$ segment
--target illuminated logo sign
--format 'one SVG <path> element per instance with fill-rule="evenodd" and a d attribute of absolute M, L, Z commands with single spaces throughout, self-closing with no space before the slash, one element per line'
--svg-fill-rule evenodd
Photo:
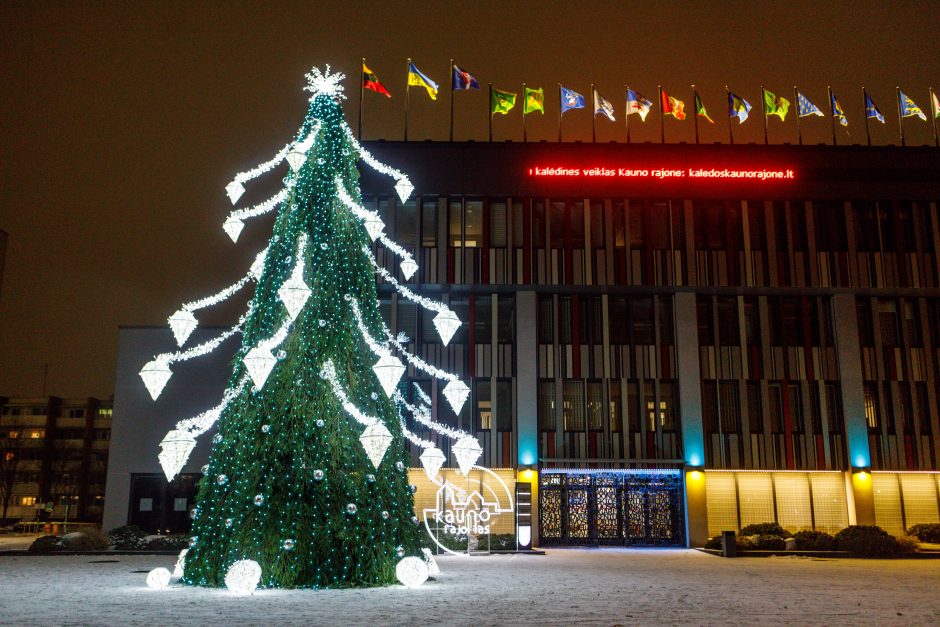
<path fill-rule="evenodd" d="M 776 180 L 794 180 L 797 174 L 791 169 L 776 170 L 768 169 L 757 169 L 751 170 L 727 168 L 684 168 L 680 169 L 670 168 L 629 168 L 621 167 L 613 168 L 601 166 L 592 167 L 534 166 L 528 168 L 528 175 L 534 177 L 557 178 L 595 178 L 618 179 L 688 179 L 703 180 L 714 179 L 757 180 L 761 181 Z"/>
<path fill-rule="evenodd" d="M 463 488 L 446 480 L 440 483 L 436 494 L 435 509 L 427 508 L 423 509 L 425 526 L 430 536 L 444 552 L 457 554 L 438 541 L 433 524 L 437 532 L 453 536 L 474 536 L 489 535 L 493 521 L 501 515 L 514 512 L 513 497 L 507 485 L 497 474 L 486 468 L 474 465 L 473 469 L 481 472 L 480 478 L 474 477 L 471 483 L 473 488 Z"/>

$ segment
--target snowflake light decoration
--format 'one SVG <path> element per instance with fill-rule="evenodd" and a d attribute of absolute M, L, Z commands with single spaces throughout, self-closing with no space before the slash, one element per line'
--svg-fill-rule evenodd
<path fill-rule="evenodd" d="M 347 98 L 343 92 L 341 81 L 345 79 L 345 73 L 339 72 L 330 74 L 330 67 L 327 63 L 325 72 L 321 73 L 318 67 L 313 67 L 311 71 L 304 76 L 307 80 L 307 86 L 303 89 L 312 93 L 310 100 L 312 100 L 321 94 L 326 95 L 338 100 Z"/>

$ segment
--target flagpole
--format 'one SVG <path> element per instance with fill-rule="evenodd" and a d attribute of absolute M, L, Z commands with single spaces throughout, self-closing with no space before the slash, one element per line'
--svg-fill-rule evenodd
<path fill-rule="evenodd" d="M 404 125 L 404 141 L 408 142 L 408 117 L 409 91 L 409 81 L 411 62 L 412 64 L 411 58 L 407 59 L 405 94 Z"/>
<path fill-rule="evenodd" d="M 866 133 L 867 145 L 871 147 L 871 141 L 869 124 L 868 103 L 868 97 L 866 88 L 864 86 L 862 87 L 863 93 L 864 104 L 865 112 L 865 121 Z"/>
<path fill-rule="evenodd" d="M 762 105 L 763 119 L 764 131 L 765 145 L 769 144 L 768 143 L 768 135 L 767 112 L 766 95 L 766 91 L 763 85 L 761 85 L 762 98 Z"/>
<path fill-rule="evenodd" d="M 523 88 L 522 93 L 523 97 L 522 110 L 523 132 L 523 142 L 526 143 L 527 141 L 526 118 L 526 114 L 525 112 L 526 106 L 526 84 L 527 83 L 523 82 Z"/>
<path fill-rule="evenodd" d="M 831 125 L 833 145 L 837 145 L 836 135 L 835 128 L 835 112 L 831 87 L 827 85 L 827 90 L 830 108 L 831 116 Z"/>
<path fill-rule="evenodd" d="M 362 73 L 365 67 L 365 61 L 364 57 L 361 59 L 362 63 L 362 68 L 360 72 L 360 96 L 358 118 L 358 136 L 361 141 L 362 139 L 362 112 L 364 93 L 364 82 L 362 79 Z"/>
<path fill-rule="evenodd" d="M 592 143 L 596 143 L 596 118 L 597 100 L 597 96 L 594 83 L 591 84 L 592 96 L 592 107 L 593 111 L 592 120 Z"/>
<path fill-rule="evenodd" d="M 695 90 L 695 85 L 693 84 L 691 85 L 693 92 L 693 101 L 694 117 L 693 117 L 695 137 L 695 143 L 699 145 L 699 135 L 697 117 L 698 119 L 698 98 L 697 93 Z"/>
<path fill-rule="evenodd" d="M 794 97 L 794 101 L 796 104 L 797 109 L 796 114 L 796 119 L 798 131 L 798 144 L 802 146 L 802 139 L 800 117 L 800 110 L 799 93 L 796 85 L 793 86 Z"/>
<path fill-rule="evenodd" d="M 494 114 L 492 108 L 493 96 L 492 83 L 489 83 L 489 104 L 491 111 L 489 118 L 489 142 L 493 142 L 493 116 Z"/>
<path fill-rule="evenodd" d="M 449 138 L 452 143 L 454 139 L 454 109 L 455 91 L 453 81 L 454 61 L 451 57 L 450 62 L 450 71 L 452 88 L 451 91 L 450 114 L 450 131 Z"/>
<path fill-rule="evenodd" d="M 729 142 L 732 146 L 734 144 L 733 137 L 733 133 L 731 119 L 731 113 L 733 110 L 733 102 L 731 96 L 730 90 L 726 84 L 725 86 L 728 103 L 728 113 L 727 117 L 728 121 L 729 138 Z"/>
<path fill-rule="evenodd" d="M 627 143 L 630 144 L 629 114 L 630 116 L 629 105 L 629 100 L 627 103 L 625 114 L 625 121 L 627 136 Z M 624 85 L 624 92 L 626 96 L 629 91 L 629 85 Z"/>
<path fill-rule="evenodd" d="M 658 85 L 659 101 L 659 106 L 661 133 L 661 143 L 665 143 L 664 126 L 663 100 L 663 94 L 662 90 L 661 85 Z"/>
<path fill-rule="evenodd" d="M 901 110 L 900 88 L 896 85 L 897 106 L 898 112 L 898 116 L 900 132 L 900 136 L 901 146 L 903 147 L 906 145 L 903 127 L 903 120 Z"/>
<path fill-rule="evenodd" d="M 938 138 L 937 119 L 938 115 L 940 115 L 940 110 L 938 110 L 937 104 L 936 93 L 932 87 L 929 88 L 930 94 L 931 107 L 933 114 L 933 123 L 935 139 L 935 146 L 940 148 L 940 138 Z"/>
<path fill-rule="evenodd" d="M 558 142 L 560 143 L 562 140 L 562 132 L 561 128 L 562 120 L 562 106 L 561 85 L 562 84 L 558 83 L 559 103 L 558 126 Z"/>

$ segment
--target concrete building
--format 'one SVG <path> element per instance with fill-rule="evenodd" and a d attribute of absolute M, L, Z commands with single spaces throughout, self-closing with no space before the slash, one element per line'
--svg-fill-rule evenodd
<path fill-rule="evenodd" d="M 98 522 L 102 516 L 111 427 L 111 402 L 92 398 L 81 399 L 43 398 L 0 398 L 0 518 L 7 521 L 66 520 Z"/>
<path fill-rule="evenodd" d="M 482 466 L 516 469 L 519 483 L 532 483 L 538 544 L 698 545 L 719 531 L 774 520 L 786 527 L 834 531 L 851 523 L 876 524 L 896 533 L 918 522 L 940 522 L 940 424 L 937 419 L 940 390 L 940 179 L 940 153 L 933 148 L 882 147 L 374 142 L 367 146 L 379 158 L 410 173 L 417 193 L 400 204 L 386 178 L 363 170 L 363 196 L 384 217 L 390 236 L 413 253 L 421 268 L 409 284 L 417 292 L 444 298 L 465 324 L 447 347 L 441 345 L 426 314 L 380 283 L 383 312 L 392 330 L 410 336 L 409 350 L 460 375 L 471 387 L 471 400 L 457 416 L 439 399 L 434 381 L 415 379 L 434 400 L 435 420 L 473 432 L 483 448 Z M 179 373 L 158 402 L 152 402 L 136 372 L 154 354 L 173 347 L 168 329 L 122 328 L 105 527 L 131 520 L 164 528 L 183 526 L 208 445 L 201 445 L 177 486 L 166 486 L 156 461 L 157 443 L 176 421 L 215 405 L 225 384 L 229 352 Z M 392 258 L 377 245 L 377 258 L 392 265 Z M 447 441 L 437 443 L 452 460 Z"/>

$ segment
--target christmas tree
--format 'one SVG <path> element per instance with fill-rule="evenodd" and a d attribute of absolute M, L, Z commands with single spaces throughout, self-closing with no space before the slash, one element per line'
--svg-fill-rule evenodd
<path fill-rule="evenodd" d="M 286 161 L 290 166 L 281 191 L 266 202 L 232 212 L 222 227 L 236 241 L 246 219 L 277 210 L 269 246 L 259 254 L 247 276 L 214 295 L 182 306 L 168 321 L 178 343 L 183 346 L 198 323 L 194 312 L 230 297 L 249 283 L 257 283 L 246 312 L 233 328 L 194 348 L 156 356 L 140 373 L 155 400 L 172 374 L 171 365 L 207 353 L 235 334 L 243 336 L 221 404 L 181 422 L 161 441 L 160 461 L 169 480 L 181 470 L 201 434 L 218 425 L 194 510 L 191 546 L 181 559 L 183 581 L 192 585 L 243 587 L 245 578 L 265 587 L 353 587 L 418 582 L 427 577 L 406 463 L 405 438 L 422 449 L 421 462 L 433 481 L 446 458 L 439 448 L 409 432 L 403 411 L 424 425 L 458 441 L 452 449 L 465 475 L 482 452 L 473 437 L 432 422 L 427 404 L 409 405 L 399 390 L 406 367 L 399 355 L 414 367 L 446 382 L 442 392 L 457 413 L 470 393 L 465 383 L 404 350 L 405 337 L 392 335 L 380 316 L 375 275 L 379 274 L 404 297 L 435 314 L 434 323 L 445 345 L 461 323 L 446 305 L 419 296 L 404 285 L 418 268 L 411 254 L 385 236 L 381 217 L 361 204 L 357 165 L 359 159 L 396 180 L 395 188 L 404 203 L 413 189 L 404 173 L 376 161 L 356 140 L 342 116 L 342 74 L 330 74 L 329 66 L 323 75 L 315 68 L 307 77 L 311 96 L 307 115 L 297 137 L 271 160 L 237 176 L 226 189 L 233 204 L 240 199 L 246 183 Z M 377 240 L 399 258 L 400 280 L 376 261 L 370 243 Z"/>

